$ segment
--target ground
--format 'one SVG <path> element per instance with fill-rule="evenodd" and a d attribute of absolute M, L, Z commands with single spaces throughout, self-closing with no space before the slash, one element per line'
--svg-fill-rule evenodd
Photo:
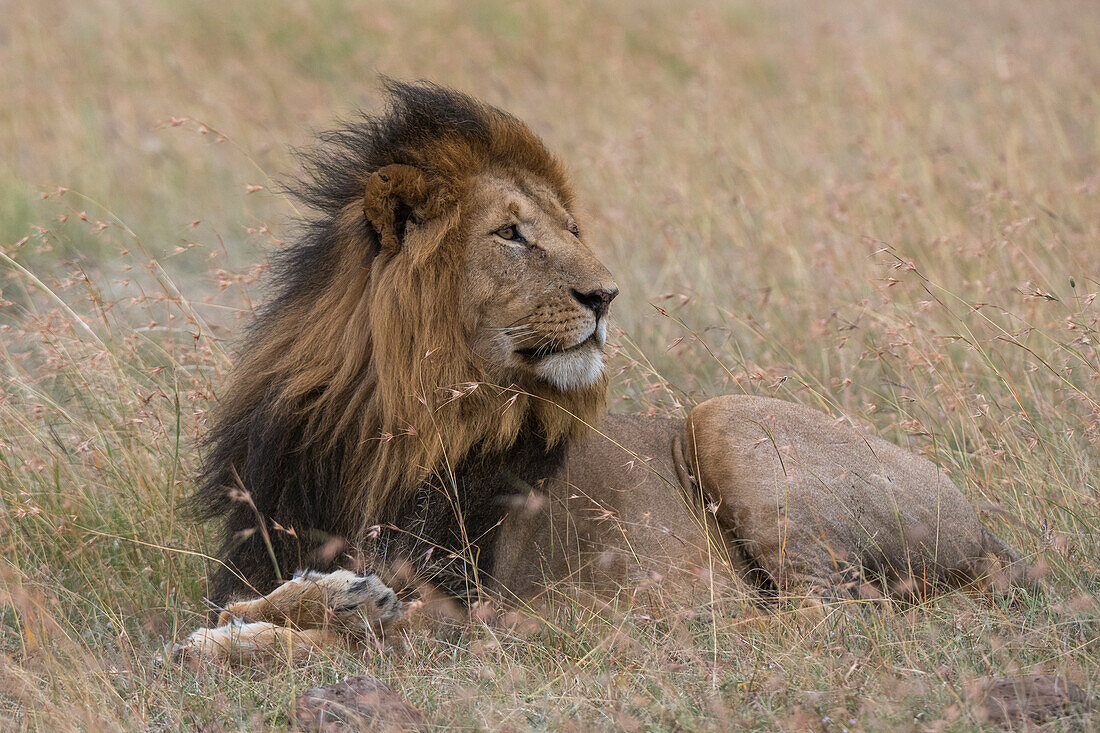
<path fill-rule="evenodd" d="M 1094 698 L 1100 683 L 1100 531 L 1100 312 L 1100 8 L 1093 2 L 871 2 L 527 3 L 144 3 L 8 3 L 0 33 L 0 289 L 0 548 L 0 723 L 5 729 L 280 728 L 290 724 L 295 693 L 355 674 L 373 674 L 405 695 L 433 725 L 493 729 L 970 729 L 982 725 L 965 692 L 993 674 L 1062 674 Z M 550 616 L 516 626 L 482 613 L 458 626 L 415 626 L 402 643 L 259 669 L 184 669 L 154 664 L 157 655 L 203 621 L 204 561 L 215 535 L 182 520 L 178 502 L 192 489 L 196 437 L 230 367 L 231 343 L 260 297 L 262 252 L 292 238 L 294 209 L 276 183 L 297 170 L 289 151 L 338 118 L 377 102 L 379 72 L 399 78 L 425 77 L 465 89 L 528 120 L 571 165 L 587 215 L 582 223 L 623 290 L 615 305 L 613 408 L 674 414 L 710 395 L 733 391 L 778 396 L 853 417 L 943 465 L 996 530 L 1038 564 L 1052 592 L 1017 605 L 956 594 L 911 608 L 852 601 L 817 616 L 783 608 L 767 614 L 730 597 L 699 569 L 684 576 L 704 592 L 686 604 L 669 579 L 649 579 L 612 610 L 593 612 L 562 601 Z"/>

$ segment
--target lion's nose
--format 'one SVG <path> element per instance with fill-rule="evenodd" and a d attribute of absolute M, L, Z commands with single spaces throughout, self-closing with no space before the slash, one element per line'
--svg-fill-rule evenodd
<path fill-rule="evenodd" d="M 576 300 L 595 314 L 597 319 L 603 317 L 607 312 L 611 302 L 617 296 L 619 292 L 617 288 L 606 289 L 602 288 L 583 293 L 575 289 L 571 291 Z"/>

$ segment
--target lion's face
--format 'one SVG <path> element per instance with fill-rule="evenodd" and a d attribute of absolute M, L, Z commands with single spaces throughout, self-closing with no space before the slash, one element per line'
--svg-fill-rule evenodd
<path fill-rule="evenodd" d="M 499 377 L 521 383 L 535 378 L 565 392 L 590 387 L 602 377 L 605 367 L 608 308 L 619 291 L 608 270 L 583 240 L 576 222 L 549 187 L 532 175 L 514 171 L 485 173 L 475 178 L 463 215 L 465 263 L 462 311 L 474 351 Z"/>

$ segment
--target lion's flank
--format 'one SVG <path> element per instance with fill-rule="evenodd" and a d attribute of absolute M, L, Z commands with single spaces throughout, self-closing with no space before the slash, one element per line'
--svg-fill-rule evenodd
<path fill-rule="evenodd" d="M 592 422 L 603 408 L 604 382 L 572 395 L 520 393 L 510 385 L 490 384 L 470 348 L 456 306 L 462 300 L 461 203 L 471 177 L 488 168 L 520 169 L 539 176 L 569 209 L 574 199 L 562 165 L 524 124 L 506 113 L 434 84 L 388 82 L 389 109 L 322 135 L 320 147 L 303 155 L 306 174 L 293 193 L 313 211 L 295 245 L 274 257 L 271 280 L 273 295 L 251 326 L 207 437 L 197 503 L 206 517 L 226 517 L 229 544 L 254 543 L 258 565 L 277 563 L 283 576 L 300 566 L 323 567 L 317 560 L 295 555 L 331 536 L 356 539 L 370 525 L 391 520 L 429 475 L 445 473 L 473 450 L 503 451 L 513 444 L 522 429 L 537 429 L 550 446 L 575 432 L 580 420 Z M 419 213 L 406 206 L 371 203 L 370 186 L 398 186 L 384 170 L 405 174 L 425 197 Z M 436 237 L 413 254 L 401 250 L 400 241 L 411 218 Z M 240 568 L 254 584 L 259 568 Z M 293 528 L 297 540 L 278 528 Z"/>

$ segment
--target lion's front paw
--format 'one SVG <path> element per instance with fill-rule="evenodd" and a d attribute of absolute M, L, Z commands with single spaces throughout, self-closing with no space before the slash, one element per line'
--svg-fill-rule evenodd
<path fill-rule="evenodd" d="M 263 598 L 229 604 L 219 623 L 226 624 L 236 618 L 252 621 L 264 621 L 300 629 L 338 627 L 348 632 L 362 634 L 368 625 L 386 627 L 403 616 L 403 605 L 397 598 L 396 593 L 373 574 L 362 576 L 343 570 L 326 573 L 306 570 L 297 572 L 294 577 Z"/>
<path fill-rule="evenodd" d="M 221 616 L 217 627 L 199 629 L 175 646 L 170 657 L 171 661 L 197 667 L 208 661 L 225 660 L 238 662 L 280 656 L 303 657 L 320 648 L 346 642 L 349 637 L 364 638 L 372 627 L 385 628 L 403 617 L 406 605 L 399 601 L 395 592 L 375 575 L 359 576 L 344 569 L 328 573 L 301 571 L 270 594 L 261 598 L 229 604 Z"/>
<path fill-rule="evenodd" d="M 398 600 L 396 593 L 374 574 L 359 576 L 345 570 L 323 573 L 308 570 L 297 573 L 291 582 L 315 585 L 320 588 L 336 624 L 351 629 L 362 628 L 365 621 L 385 628 L 402 617 L 404 604 Z"/>

